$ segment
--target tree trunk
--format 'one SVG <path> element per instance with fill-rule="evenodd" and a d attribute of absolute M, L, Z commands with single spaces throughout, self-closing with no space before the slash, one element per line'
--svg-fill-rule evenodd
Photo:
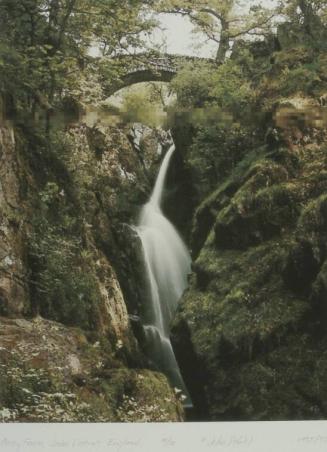
<path fill-rule="evenodd" d="M 226 55 L 230 47 L 229 28 L 229 23 L 225 19 L 221 18 L 221 30 L 220 41 L 218 49 L 216 56 L 216 61 L 221 64 L 225 61 Z"/>

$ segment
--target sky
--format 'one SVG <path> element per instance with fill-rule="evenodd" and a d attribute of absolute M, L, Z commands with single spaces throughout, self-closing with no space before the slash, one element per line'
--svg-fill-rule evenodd
<path fill-rule="evenodd" d="M 169 53 L 188 55 L 193 55 L 207 57 L 214 57 L 217 46 L 215 43 L 206 41 L 206 36 L 195 35 L 192 33 L 193 27 L 189 20 L 185 17 L 171 14 L 162 14 L 159 16 L 161 30 L 158 29 L 153 32 L 151 36 L 151 40 L 154 44 L 163 45 L 163 50 Z M 259 4 L 266 7 L 272 7 L 277 4 L 277 0 L 247 0 L 245 3 L 245 9 L 254 4 Z"/>

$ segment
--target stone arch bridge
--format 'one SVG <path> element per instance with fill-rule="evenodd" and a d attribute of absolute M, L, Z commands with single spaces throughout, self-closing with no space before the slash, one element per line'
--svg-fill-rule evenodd
<path fill-rule="evenodd" d="M 215 64 L 214 59 L 169 54 L 147 53 L 142 53 L 134 55 L 121 55 L 107 60 L 103 67 L 105 75 L 106 68 L 110 71 L 117 70 L 117 77 L 115 81 L 106 84 L 104 75 L 104 83 L 105 91 L 108 97 L 112 95 L 119 90 L 125 87 L 138 83 L 155 81 L 170 82 L 182 67 L 190 63 L 197 63 L 201 62 L 206 63 Z"/>

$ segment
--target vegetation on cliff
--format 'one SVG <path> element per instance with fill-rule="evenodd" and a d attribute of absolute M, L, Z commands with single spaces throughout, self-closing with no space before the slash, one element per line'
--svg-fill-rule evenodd
<path fill-rule="evenodd" d="M 280 24 L 276 37 L 271 36 L 260 43 L 237 42 L 230 59 L 215 71 L 200 66 L 196 71 L 185 68 L 173 82 L 180 102 L 176 112 L 184 118 L 178 126 L 192 131 L 192 141 L 184 152 L 191 171 L 196 189 L 197 206 L 191 229 L 191 242 L 195 261 L 189 289 L 184 296 L 173 330 L 175 348 L 190 391 L 202 417 L 214 420 L 259 420 L 320 419 L 326 417 L 326 365 L 325 276 L 326 242 L 325 207 L 327 182 L 326 173 L 326 113 L 324 97 L 327 89 L 325 74 L 326 29 L 324 5 L 318 2 L 288 2 L 287 16 L 288 39 L 285 34 L 286 23 Z"/>

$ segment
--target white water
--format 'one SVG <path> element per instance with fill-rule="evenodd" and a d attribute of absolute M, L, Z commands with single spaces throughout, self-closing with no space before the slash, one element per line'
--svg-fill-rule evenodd
<path fill-rule="evenodd" d="M 175 228 L 162 212 L 161 206 L 166 176 L 170 161 L 175 148 L 174 143 L 167 152 L 164 158 L 149 202 L 142 207 L 139 223 L 136 229 L 142 243 L 145 267 L 149 284 L 150 298 L 150 305 L 144 317 L 144 327 L 151 357 L 158 366 L 170 379 L 173 385 L 182 390 L 187 399 L 187 404 L 191 403 L 180 372 L 169 338 L 169 326 L 178 304 L 179 300 L 187 286 L 187 276 L 190 271 L 191 259 L 187 249 Z"/>

